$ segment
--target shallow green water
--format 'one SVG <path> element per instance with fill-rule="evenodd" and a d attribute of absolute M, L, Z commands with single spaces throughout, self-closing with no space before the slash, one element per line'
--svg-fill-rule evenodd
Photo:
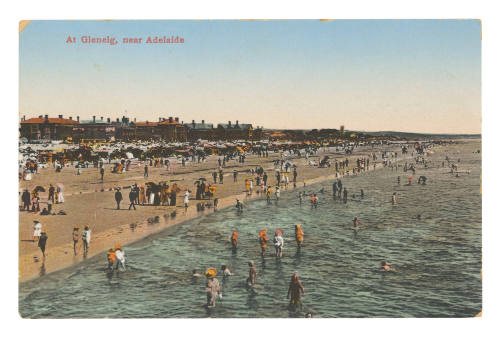
<path fill-rule="evenodd" d="M 20 285 L 20 312 L 26 317 L 303 317 L 305 312 L 312 312 L 315 317 L 458 317 L 475 316 L 482 308 L 481 263 L 481 203 L 480 186 L 481 156 L 471 152 L 481 147 L 479 141 L 461 145 L 459 154 L 452 146 L 429 157 L 433 168 L 425 169 L 418 165 L 416 176 L 427 175 L 427 185 L 400 186 L 395 182 L 398 175 L 406 182 L 407 173 L 388 169 L 372 171 L 358 177 L 346 177 L 342 180 L 349 193 L 358 195 L 346 204 L 333 199 L 331 181 L 304 188 L 310 192 L 325 188 L 326 192 L 320 195 L 319 208 L 311 209 L 307 200 L 300 206 L 296 193 L 303 188 L 283 193 L 279 204 L 267 205 L 265 199 L 248 202 L 242 215 L 238 215 L 234 209 L 222 210 L 168 229 L 157 235 L 126 247 L 129 270 L 109 275 L 105 270 L 105 255 L 99 255 L 82 264 Z M 219 267 L 226 263 L 235 275 L 224 280 L 218 276 L 223 286 L 223 298 L 213 310 L 205 309 L 204 280 L 192 281 L 190 271 L 195 268 L 202 272 L 209 266 Z M 285 245 L 283 258 L 276 260 L 270 246 L 264 258 L 259 257 L 258 230 L 268 228 L 268 237 L 277 227 L 284 230 Z M 287 289 L 292 272 L 297 270 L 306 289 L 303 311 L 292 312 L 287 309 Z M 463 174 L 457 179 L 440 166 L 445 154 L 452 159 L 460 158 L 459 171 L 471 170 L 471 174 Z M 256 260 L 257 284 L 255 292 L 247 291 L 245 284 L 250 259 Z M 302 223 L 305 234 L 302 251 L 297 251 L 293 237 L 293 227 L 296 222 Z M 239 230 L 239 246 L 236 254 L 232 254 L 229 238 L 233 229 Z M 378 269 L 383 258 L 397 268 L 396 272 L 383 272 Z M 354 232 L 351 225 L 354 215 L 359 215 L 363 225 Z M 398 204 L 394 207 L 390 202 L 393 191 L 398 193 Z M 358 198 L 361 187 L 366 195 L 363 199 Z"/>

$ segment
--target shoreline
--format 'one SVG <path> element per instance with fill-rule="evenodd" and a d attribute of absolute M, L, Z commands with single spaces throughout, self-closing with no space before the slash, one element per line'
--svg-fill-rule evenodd
<path fill-rule="evenodd" d="M 131 224 L 122 225 L 98 234 L 92 235 L 92 238 L 87 257 L 76 256 L 66 253 L 73 250 L 72 244 L 55 247 L 48 251 L 47 257 L 57 255 L 58 261 L 58 266 L 47 268 L 42 266 L 43 262 L 39 262 L 37 267 L 44 268 L 44 273 L 34 270 L 35 268 L 26 268 L 23 273 L 21 270 L 21 264 L 25 265 L 29 264 L 29 260 L 33 260 L 33 254 L 25 254 L 19 257 L 20 268 L 19 283 L 22 284 L 54 272 L 60 271 L 83 262 L 88 259 L 105 252 L 110 247 L 118 243 L 123 246 L 134 243 L 171 227 L 182 223 L 214 212 L 212 207 L 206 211 L 198 212 L 193 202 L 189 207 L 185 213 L 183 207 L 176 206 L 177 214 L 173 219 L 167 211 L 162 217 L 158 217 L 158 222 L 154 222 L 155 217 L 151 217 L 138 224 L 132 228 Z M 250 197 L 245 193 L 240 193 L 219 199 L 217 211 L 223 210 L 233 206 L 235 199 L 240 199 L 244 203 L 248 201 L 264 198 L 261 194 L 253 193 Z M 324 175 L 311 179 L 305 180 L 306 186 L 317 183 L 336 178 L 334 173 L 333 175 Z M 283 189 L 282 192 L 289 192 L 295 188 Z M 69 255 L 69 258 L 60 259 Z M 111 235 L 112 239 L 108 240 Z"/>
<path fill-rule="evenodd" d="M 98 233 L 93 233 L 87 257 L 80 255 L 74 256 L 72 242 L 54 247 L 48 247 L 46 261 L 35 259 L 32 252 L 19 255 L 19 285 L 55 272 L 77 265 L 95 256 L 103 253 L 116 244 L 125 246 L 136 242 L 176 225 L 214 212 L 212 208 L 199 212 L 196 207 L 197 202 L 211 202 L 211 200 L 190 200 L 190 205 L 186 211 L 183 206 L 166 206 L 161 215 L 152 215 L 137 223 L 128 223 L 114 227 Z M 264 198 L 263 194 L 258 194 L 254 191 L 249 197 L 246 192 L 234 193 L 219 199 L 217 211 L 234 206 L 235 199 L 240 199 L 243 203 L 260 198 Z M 308 168 L 314 170 L 325 170 L 324 174 L 302 180 L 298 179 L 297 188 L 301 188 L 304 184 L 309 185 L 337 178 L 331 168 L 320 169 L 315 166 Z M 341 158 L 348 158 L 350 162 L 353 158 L 367 156 L 362 152 L 348 155 L 342 155 Z M 409 154 L 396 158 L 398 162 L 413 157 Z M 290 183 L 291 187 L 282 189 L 282 193 L 294 190 L 293 183 Z M 374 148 L 367 152 L 379 152 L 388 148 Z M 376 170 L 384 168 L 383 163 L 377 162 Z M 339 172 L 338 179 L 348 176 Z M 357 175 L 372 172 L 373 168 Z M 170 216 L 175 211 L 176 217 Z M 326 154 L 319 153 L 319 157 Z M 351 166 L 348 171 L 353 170 Z"/>

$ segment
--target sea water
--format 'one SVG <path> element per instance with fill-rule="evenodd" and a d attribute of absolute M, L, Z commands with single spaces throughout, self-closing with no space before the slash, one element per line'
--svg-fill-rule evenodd
<path fill-rule="evenodd" d="M 482 310 L 481 256 L 481 198 L 480 189 L 481 155 L 473 152 L 482 146 L 478 140 L 461 145 L 449 146 L 427 157 L 429 169 L 418 165 L 412 184 L 406 185 L 410 173 L 388 168 L 373 170 L 356 177 L 345 177 L 341 180 L 349 195 L 347 204 L 332 197 L 332 181 L 284 190 L 279 201 L 269 204 L 263 199 L 246 202 L 241 215 L 233 208 L 217 211 L 205 211 L 207 215 L 178 225 L 126 247 L 127 271 L 106 272 L 106 258 L 104 253 L 71 268 L 20 285 L 19 310 L 24 318 L 109 317 L 302 317 L 309 311 L 315 317 L 471 317 Z M 235 275 L 225 278 L 217 276 L 222 285 L 222 297 L 212 309 L 206 309 L 205 278 L 191 279 L 191 271 L 196 268 L 202 275 L 209 266 L 219 269 L 225 263 Z M 276 258 L 270 241 L 264 257 L 260 256 L 258 232 L 267 228 L 270 240 L 276 228 L 283 229 L 285 242 L 282 258 Z M 303 307 L 293 311 L 288 307 L 287 292 L 291 276 L 296 270 L 307 292 L 302 299 Z M 320 192 L 318 208 L 312 209 L 307 197 L 299 204 L 298 192 Z M 249 260 L 255 260 L 257 275 L 255 288 L 246 288 Z M 447 166 L 441 167 L 445 154 L 456 162 L 459 157 L 459 176 L 451 175 Z M 303 248 L 298 251 L 294 238 L 294 224 L 302 223 L 304 234 Z M 233 229 L 239 232 L 238 250 L 234 253 L 229 240 Z M 393 272 L 380 271 L 380 260 L 386 260 L 397 270 Z M 362 223 L 357 230 L 353 230 L 352 219 L 357 215 Z M 419 175 L 427 176 L 427 185 L 416 184 Z M 390 203 L 393 192 L 397 192 L 397 205 Z M 397 185 L 397 176 L 401 176 L 401 185 Z M 360 189 L 364 189 L 364 198 L 360 197 Z"/>

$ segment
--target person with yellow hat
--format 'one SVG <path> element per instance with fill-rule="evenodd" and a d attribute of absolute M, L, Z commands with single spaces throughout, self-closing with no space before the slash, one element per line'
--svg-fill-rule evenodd
<path fill-rule="evenodd" d="M 76 247 L 79 240 L 79 229 L 78 225 L 75 225 L 73 229 L 72 237 L 73 237 L 74 249 L 74 253 L 75 257 L 77 255 L 77 251 Z"/>
<path fill-rule="evenodd" d="M 207 307 L 215 307 L 215 302 L 218 294 L 220 298 L 222 298 L 221 289 L 219 281 L 215 278 L 217 271 L 214 267 L 210 267 L 205 273 L 206 278 L 207 277 L 206 287 L 207 303 Z"/>

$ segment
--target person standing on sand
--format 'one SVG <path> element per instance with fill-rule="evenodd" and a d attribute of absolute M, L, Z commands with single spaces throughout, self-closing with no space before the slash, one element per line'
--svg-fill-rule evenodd
<path fill-rule="evenodd" d="M 394 206 L 397 202 L 396 196 L 396 192 L 394 192 L 392 196 L 392 203 Z"/>
<path fill-rule="evenodd" d="M 219 170 L 219 180 L 220 184 L 223 184 L 223 170 L 221 170 L 223 169 Z"/>
<path fill-rule="evenodd" d="M 64 201 L 63 188 L 61 184 L 57 184 L 56 193 L 57 191 L 56 199 L 56 203 L 64 203 Z"/>
<path fill-rule="evenodd" d="M 215 185 L 217 181 L 217 173 L 215 170 L 212 174 L 214 182 Z"/>
<path fill-rule="evenodd" d="M 344 186 L 343 197 L 343 202 L 346 203 L 347 203 L 347 199 L 348 193 L 346 188 Z"/>
<path fill-rule="evenodd" d="M 233 182 L 237 182 L 238 171 L 236 170 L 234 170 L 233 173 Z"/>
<path fill-rule="evenodd" d="M 44 260 L 45 258 L 45 254 L 46 244 L 48 237 L 45 231 L 43 231 L 42 230 L 41 235 L 38 241 L 38 246 L 41 250 L 43 255 Z"/>
<path fill-rule="evenodd" d="M 290 302 L 289 304 L 291 308 L 296 309 L 298 305 L 299 306 L 302 307 L 301 298 L 301 292 L 303 296 L 304 294 L 305 296 L 305 289 L 301 282 L 300 283 L 299 277 L 297 272 L 294 272 L 291 278 L 291 280 L 289 286 L 287 295 L 287 299 L 290 298 Z"/>
<path fill-rule="evenodd" d="M 84 257 L 86 257 L 88 253 L 89 246 L 91 238 L 91 229 L 90 231 L 89 226 L 88 223 L 85 227 L 83 232 L 82 233 L 82 241 L 84 250 L 83 253 Z"/>
<path fill-rule="evenodd" d="M 53 202 L 52 203 L 54 204 L 55 202 L 54 197 L 55 199 L 55 189 L 53 185 L 51 183 L 48 191 L 48 200 Z"/>
<path fill-rule="evenodd" d="M 148 165 L 146 164 L 144 168 L 144 178 L 145 178 L 149 177 L 148 170 Z"/>
<path fill-rule="evenodd" d="M 187 190 L 184 195 L 184 206 L 187 211 L 189 200 L 189 194 L 190 196 L 189 190 Z"/>
<path fill-rule="evenodd" d="M 120 193 L 120 188 L 117 188 L 115 194 L 115 200 L 117 204 L 117 210 L 120 210 L 120 202 L 122 201 L 123 197 L 121 191 Z"/>
<path fill-rule="evenodd" d="M 101 180 L 102 182 L 104 177 L 104 172 L 105 172 L 103 167 L 101 166 L 100 170 Z"/>
<path fill-rule="evenodd" d="M 76 247 L 79 240 L 79 227 L 76 225 L 75 224 L 72 235 L 73 240 L 74 254 L 76 257 L 77 253 Z"/>
<path fill-rule="evenodd" d="M 34 220 L 34 227 L 33 242 L 34 242 L 38 241 L 41 235 L 42 231 L 42 225 L 38 220 Z"/>
<path fill-rule="evenodd" d="M 264 171 L 263 178 L 262 176 L 264 186 L 268 185 L 267 184 L 267 181 L 268 177 L 266 173 Z"/>
<path fill-rule="evenodd" d="M 29 211 L 30 206 L 31 202 L 31 197 L 29 191 L 26 189 L 25 189 L 22 195 L 23 206 L 22 210 L 24 211 L 25 210 Z"/>
<path fill-rule="evenodd" d="M 135 188 L 132 188 L 129 193 L 129 198 L 130 204 L 128 210 L 131 210 L 131 207 L 133 207 L 135 211 L 136 209 L 135 204 L 136 198 L 137 200 L 136 192 Z"/>

